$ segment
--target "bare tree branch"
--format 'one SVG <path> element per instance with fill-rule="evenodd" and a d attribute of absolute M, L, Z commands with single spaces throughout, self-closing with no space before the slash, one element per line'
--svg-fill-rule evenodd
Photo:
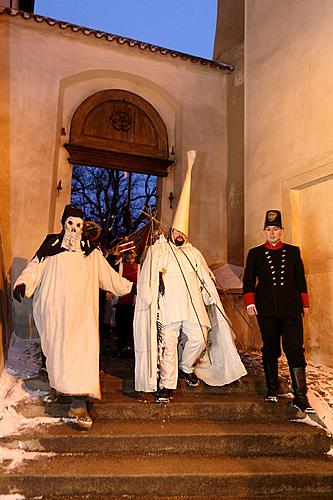
<path fill-rule="evenodd" d="M 128 233 L 141 227 L 147 216 L 141 211 L 146 207 L 154 208 L 156 204 L 156 176 L 134 173 L 126 175 L 122 171 L 112 169 L 78 165 L 73 168 L 72 185 L 72 202 L 84 210 L 87 218 L 95 221 L 101 226 L 103 237 L 111 240 L 117 237 L 121 237 Z"/>

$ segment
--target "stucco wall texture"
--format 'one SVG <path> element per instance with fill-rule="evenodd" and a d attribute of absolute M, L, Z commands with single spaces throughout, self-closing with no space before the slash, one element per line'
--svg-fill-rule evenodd
<path fill-rule="evenodd" d="M 63 145 L 68 142 L 72 116 L 80 103 L 90 95 L 105 89 L 123 89 L 136 93 L 151 103 L 160 114 L 167 128 L 170 148 L 174 146 L 177 162 L 162 183 L 162 223 L 167 229 L 170 224 L 185 174 L 187 150 L 195 149 L 198 153 L 193 172 L 190 223 L 190 239 L 203 253 L 210 264 L 226 263 L 227 257 L 226 216 L 226 83 L 228 75 L 225 71 L 196 63 L 114 43 L 29 19 L 3 14 L 0 18 L 0 36 L 1 52 L 0 137 L 2 149 L 1 176 L 1 224 L 6 244 L 5 253 L 6 271 L 11 273 L 12 283 L 34 253 L 47 233 L 60 230 L 60 218 L 64 205 L 70 201 L 72 167 L 67 160 L 68 154 Z M 15 306 L 15 319 L 17 335 L 27 336 L 27 318 L 29 306 Z M 175 196 L 174 207 L 170 210 L 168 197 L 171 191 Z M 61 178 L 63 188 L 58 195 L 56 187 Z M 63 127 L 66 135 L 60 134 Z"/>
<path fill-rule="evenodd" d="M 284 241 L 300 245 L 307 275 L 311 304 L 310 312 L 305 321 L 305 342 L 308 355 L 314 361 L 333 366 L 333 248 L 331 241 L 333 226 L 332 212 L 333 206 L 333 65 L 332 51 L 333 37 L 333 6 L 331 0 L 271 0 L 267 3 L 260 0 L 246 1 L 245 22 L 245 250 L 263 242 L 262 228 L 265 210 L 273 208 L 282 209 L 285 230 Z"/>

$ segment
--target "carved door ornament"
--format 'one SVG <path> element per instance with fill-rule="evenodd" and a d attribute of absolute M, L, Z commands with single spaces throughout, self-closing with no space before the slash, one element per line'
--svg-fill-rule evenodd
<path fill-rule="evenodd" d="M 123 131 L 128 131 L 132 125 L 133 121 L 128 111 L 115 111 L 113 114 L 111 119 L 113 126 L 116 130 Z"/>

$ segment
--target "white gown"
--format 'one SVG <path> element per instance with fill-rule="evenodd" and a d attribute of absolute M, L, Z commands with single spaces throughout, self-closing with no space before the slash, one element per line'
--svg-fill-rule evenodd
<path fill-rule="evenodd" d="M 35 323 L 40 335 L 42 349 L 46 357 L 46 365 L 49 377 L 50 386 L 63 393 L 74 395 L 86 395 L 100 399 L 99 371 L 99 288 L 111 292 L 116 295 L 123 295 L 130 292 L 132 283 L 121 276 L 113 270 L 99 250 L 95 249 L 87 257 L 81 252 L 64 251 L 56 255 L 47 257 L 41 263 L 36 259 L 32 260 L 16 281 L 15 286 L 25 282 L 27 298 L 33 296 L 33 310 Z"/>
<path fill-rule="evenodd" d="M 196 322 L 211 329 L 209 333 L 211 344 L 208 357 L 207 353 L 195 368 L 196 375 L 209 385 L 220 386 L 231 383 L 247 373 L 237 351 L 233 338 L 233 334 L 226 320 L 221 313 L 225 314 L 209 268 L 202 254 L 188 242 L 177 249 L 174 245 L 170 245 L 163 236 L 149 248 L 139 276 L 134 321 L 135 369 L 135 387 L 137 391 L 152 392 L 157 391 L 158 339 L 157 318 L 161 326 L 180 321 Z M 159 273 L 162 273 L 165 286 L 165 293 L 163 297 L 159 294 Z M 184 276 L 189 287 L 184 286 Z M 175 260 L 175 253 L 180 265 Z"/>

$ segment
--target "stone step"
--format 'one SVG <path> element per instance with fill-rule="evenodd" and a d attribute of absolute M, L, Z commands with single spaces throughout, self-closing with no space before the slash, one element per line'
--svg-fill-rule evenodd
<path fill-rule="evenodd" d="M 136 396 L 131 397 L 121 394 L 112 394 L 104 395 L 103 401 L 92 401 L 91 415 L 96 419 L 100 418 L 113 420 L 130 419 L 147 419 L 170 418 L 204 420 L 256 420 L 261 421 L 282 420 L 286 421 L 299 415 L 296 409 L 292 407 L 288 398 L 281 398 L 277 404 L 265 403 L 262 397 L 257 395 L 224 395 L 220 394 L 186 393 L 178 392 L 175 396 L 174 400 L 167 404 L 159 404 L 154 401 L 153 395 L 149 394 L 143 395 L 148 399 L 137 399 Z M 22 403 L 17 406 L 17 411 L 27 417 L 33 417 L 45 415 L 56 417 L 66 416 L 68 405 L 64 404 L 44 404 L 36 399 L 33 403 Z"/>
<path fill-rule="evenodd" d="M 186 384 L 184 379 L 179 378 L 178 382 L 177 391 L 189 393 L 228 394 L 258 394 L 262 395 L 266 393 L 266 387 L 264 377 L 259 375 L 255 377 L 247 375 L 239 380 L 221 387 L 208 386 L 202 382 L 198 387 L 192 388 Z M 101 373 L 101 391 L 103 395 L 122 392 L 125 394 L 135 394 L 134 378 L 127 376 L 122 378 L 117 376 Z M 30 392 L 37 391 L 42 391 L 46 392 L 50 390 L 49 384 L 47 378 L 38 376 L 24 381 L 25 388 Z M 290 392 L 290 388 L 287 380 L 281 377 L 279 380 L 280 392 L 283 394 Z"/>
<path fill-rule="evenodd" d="M 269 500 L 328 500 L 328 497 L 325 493 L 323 495 L 313 492 L 310 494 L 293 494 L 292 496 L 278 495 L 269 495 Z M 98 495 L 98 500 L 147 500 L 147 495 Z M 203 500 L 202 496 L 172 495 L 174 496 L 149 495 L 149 500 Z M 72 495 L 47 497 L 47 500 L 96 500 L 96 495 L 95 493 L 82 496 Z M 248 495 L 240 497 L 238 495 L 228 496 L 223 495 L 223 500 L 236 500 L 240 498 L 243 500 L 258 500 L 258 498 L 262 498 L 267 495 L 262 495 L 250 496 Z M 222 497 L 215 495 L 205 495 L 204 500 L 220 500 Z M 25 497 L 25 500 L 36 500 L 36 497 Z M 331 495 L 329 498 L 331 500 Z"/>
<path fill-rule="evenodd" d="M 222 386 L 210 386 L 202 382 L 195 388 L 191 387 L 181 378 L 178 380 L 177 391 L 192 393 L 224 394 L 258 394 L 262 395 L 266 393 L 266 385 L 263 377 L 255 377 L 246 376 L 232 383 Z M 125 394 L 131 394 L 135 392 L 134 385 L 134 380 L 131 378 L 124 378 L 123 380 L 122 389 Z M 114 392 L 115 380 L 104 379 L 102 386 L 102 391 L 105 393 L 109 392 Z M 280 379 L 280 389 L 281 393 L 286 393 L 290 392 L 289 385 L 285 379 Z"/>
<path fill-rule="evenodd" d="M 75 496 L 98 498 L 105 496 L 128 496 L 148 498 L 174 496 L 193 496 L 199 498 L 223 498 L 228 496 L 238 498 L 256 498 L 262 496 L 277 496 L 294 498 L 298 495 L 314 499 L 317 494 L 327 498 L 333 498 L 333 473 L 332 460 L 326 457 L 312 458 L 269 457 L 239 457 L 209 456 L 198 453 L 182 455 L 141 455 L 134 456 L 130 454 L 90 455 L 60 455 L 32 461 L 25 461 L 18 471 L 0 469 L 0 495 L 15 494 L 30 498 L 40 496 L 47 498 L 63 496 L 68 498 Z"/>
<path fill-rule="evenodd" d="M 294 422 L 275 423 L 203 421 L 193 420 L 159 419 L 155 421 L 144 421 L 137 419 L 124 421 L 97 420 L 88 432 L 80 432 L 63 423 L 59 425 L 47 426 L 43 425 L 19 435 L 0 439 L 0 445 L 9 448 L 19 448 L 26 451 L 41 452 L 45 451 L 61 453 L 96 453 L 105 454 L 129 452 L 142 454 L 161 453 L 201 453 L 233 456 L 276 455 L 313 456 L 326 453 L 330 448 L 330 438 L 321 429 Z"/>

